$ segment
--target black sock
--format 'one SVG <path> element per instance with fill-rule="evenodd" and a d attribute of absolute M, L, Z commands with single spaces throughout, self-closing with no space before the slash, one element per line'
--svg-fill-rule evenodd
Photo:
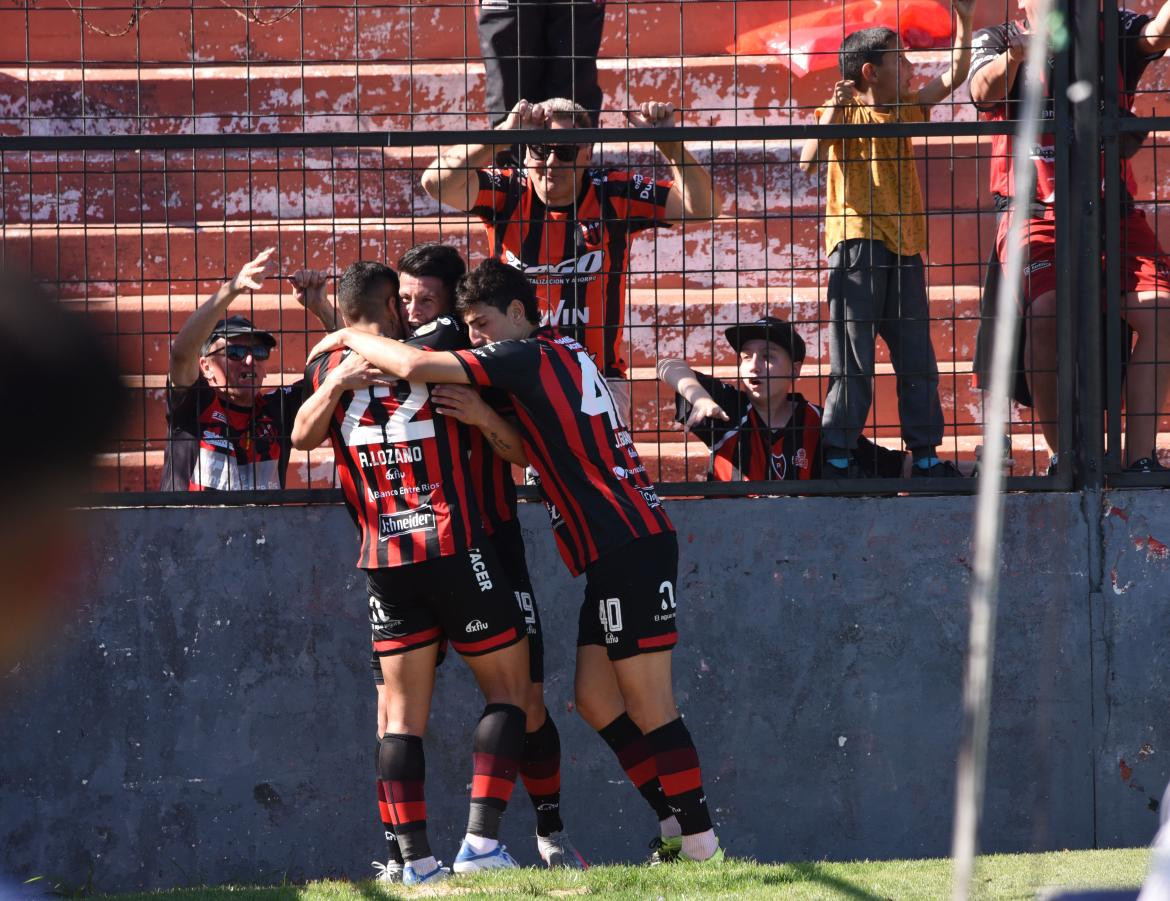
<path fill-rule="evenodd" d="M 377 796 L 379 815 L 388 849 L 388 860 L 403 864 L 403 860 L 396 838 L 389 808 L 389 794 L 385 784 L 380 777 L 380 761 L 381 741 L 379 740 L 375 747 L 375 767 Z"/>
<path fill-rule="evenodd" d="M 663 791 L 678 820 L 684 836 L 705 832 L 712 827 L 702 783 L 698 756 L 689 732 L 681 717 L 648 733 L 646 737 L 654 752 Z"/>
<path fill-rule="evenodd" d="M 535 809 L 538 835 L 547 836 L 564 828 L 560 815 L 560 744 L 558 729 L 546 710 L 545 722 L 535 732 L 525 733 L 524 756 L 520 766 L 520 774 Z"/>
<path fill-rule="evenodd" d="M 523 756 L 525 715 L 521 707 L 505 704 L 487 704 L 473 735 L 473 780 L 467 833 L 498 840 L 501 819 L 515 784 L 520 760 Z"/>
<path fill-rule="evenodd" d="M 646 737 L 627 714 L 623 713 L 608 725 L 599 730 L 599 734 L 617 756 L 620 764 L 631 781 L 653 810 L 659 821 L 667 819 L 674 814 L 664 795 L 659 779 L 653 750 Z"/>
<path fill-rule="evenodd" d="M 408 862 L 432 856 L 426 829 L 425 778 L 425 759 L 422 740 L 419 736 L 386 733 L 381 742 L 379 752 L 379 771 L 387 793 L 389 812 L 402 857 Z"/>

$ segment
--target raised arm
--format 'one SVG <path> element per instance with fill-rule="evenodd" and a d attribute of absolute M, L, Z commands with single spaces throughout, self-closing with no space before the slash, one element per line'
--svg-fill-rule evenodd
<path fill-rule="evenodd" d="M 1140 54 L 1150 56 L 1160 54 L 1170 49 L 1170 0 L 1167 1 L 1159 10 L 1156 16 L 1146 23 L 1141 36 L 1136 43 L 1136 48 Z"/>
<path fill-rule="evenodd" d="M 687 402 L 692 408 L 685 427 L 691 430 L 707 418 L 718 418 L 729 422 L 727 414 L 714 400 L 697 378 L 693 370 L 682 359 L 664 359 L 659 362 L 657 370 L 659 379 L 669 386 Z"/>
<path fill-rule="evenodd" d="M 202 346 L 217 324 L 225 318 L 226 312 L 233 300 L 246 290 L 256 290 L 261 287 L 264 279 L 269 273 L 270 263 L 275 251 L 275 247 L 268 247 L 244 266 L 234 278 L 224 284 L 195 310 L 172 340 L 169 367 L 170 384 L 178 388 L 188 388 L 199 378 L 199 362 Z"/>
<path fill-rule="evenodd" d="M 428 195 L 441 203 L 467 212 L 474 206 L 479 190 L 478 170 L 490 166 L 499 150 L 509 146 L 511 142 L 505 141 L 498 145 L 459 145 L 441 150 L 436 160 L 426 168 L 421 178 L 421 185 Z M 501 131 L 545 127 L 548 123 L 548 117 L 542 105 L 520 100 L 497 130 Z"/>
<path fill-rule="evenodd" d="M 993 59 L 984 65 L 978 66 L 970 81 L 970 93 L 975 106 L 982 108 L 987 108 L 1005 102 L 1010 94 L 1021 66 L 1026 59 L 1028 48 L 1028 35 L 1013 29 L 1008 38 L 1006 48 Z"/>
<path fill-rule="evenodd" d="M 317 318 L 328 332 L 335 331 L 345 325 L 334 306 L 329 302 L 326 287 L 328 277 L 325 272 L 317 270 L 299 270 L 288 278 L 294 290 L 294 299 Z"/>
<path fill-rule="evenodd" d="M 835 124 L 843 119 L 843 108 L 854 101 L 857 91 L 853 80 L 842 80 L 835 83 L 833 96 L 825 103 L 825 113 L 818 122 L 823 125 Z M 802 147 L 799 163 L 800 169 L 807 174 L 812 172 L 816 165 L 825 158 L 821 140 L 814 136 L 806 139 Z"/>
<path fill-rule="evenodd" d="M 386 338 L 348 327 L 329 334 L 312 349 L 310 359 L 326 352 L 348 346 L 384 373 L 413 382 L 424 382 L 444 384 L 469 384 L 469 379 L 462 365 L 454 353 L 422 350 L 391 338 Z"/>
<path fill-rule="evenodd" d="M 719 214 L 721 202 L 707 167 L 701 166 L 682 141 L 676 142 L 656 142 L 656 146 L 668 162 L 673 183 L 666 200 L 665 221 L 676 223 L 689 219 L 711 219 Z M 627 114 L 629 122 L 637 127 L 673 127 L 675 109 L 672 103 L 649 101 L 641 103 L 637 109 Z"/>
<path fill-rule="evenodd" d="M 942 101 L 966 80 L 970 65 L 972 50 L 972 20 L 976 0 L 951 0 L 956 18 L 955 39 L 952 47 L 950 68 L 918 90 L 917 102 L 921 105 L 928 108 Z"/>

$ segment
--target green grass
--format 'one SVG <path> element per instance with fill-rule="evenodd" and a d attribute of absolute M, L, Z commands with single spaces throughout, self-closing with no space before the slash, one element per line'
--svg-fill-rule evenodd
<path fill-rule="evenodd" d="M 950 861 L 945 859 L 836 863 L 760 864 L 744 860 L 730 860 L 722 866 L 680 865 L 655 867 L 599 866 L 582 873 L 530 869 L 457 878 L 430 889 L 382 888 L 371 883 L 324 881 L 301 886 L 204 888 L 108 897 L 125 901 L 221 901 L 360 901 L 453 895 L 461 899 L 512 897 L 571 898 L 585 895 L 635 899 L 722 897 L 726 898 L 845 899 L 943 899 L 950 896 Z M 1142 882 L 1149 854 L 1146 849 L 984 856 L 978 864 L 972 897 L 982 899 L 1033 899 L 1041 887 L 1136 887 Z"/>

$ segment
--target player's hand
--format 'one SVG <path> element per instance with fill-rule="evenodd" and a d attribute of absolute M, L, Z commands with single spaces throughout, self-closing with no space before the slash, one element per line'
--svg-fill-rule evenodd
<path fill-rule="evenodd" d="M 724 421 L 730 421 L 726 413 L 710 396 L 696 400 L 692 405 L 691 413 L 687 420 L 686 425 L 689 430 L 699 426 L 702 422 L 708 419 L 720 419 Z"/>
<path fill-rule="evenodd" d="M 275 253 L 276 247 L 270 247 L 263 250 L 251 261 L 244 265 L 230 283 L 230 291 L 234 294 L 239 294 L 246 290 L 257 290 L 261 288 L 264 280 L 275 266 L 272 258 Z"/>
<path fill-rule="evenodd" d="M 302 269 L 287 278 L 294 290 L 294 297 L 300 305 L 310 310 L 318 308 L 327 301 L 326 288 L 328 275 L 323 271 L 308 269 Z"/>
<path fill-rule="evenodd" d="M 504 121 L 498 126 L 499 130 L 535 129 L 545 128 L 548 124 L 550 116 L 541 103 L 534 104 L 522 99 L 517 103 Z"/>
<path fill-rule="evenodd" d="M 342 391 L 357 390 L 375 385 L 393 385 L 397 380 L 378 369 L 356 353 L 350 353 L 330 372 L 326 380 Z"/>
<path fill-rule="evenodd" d="M 462 385 L 445 384 L 435 386 L 431 391 L 431 401 L 437 412 L 451 417 L 472 427 L 479 427 L 486 422 L 485 414 L 491 409 L 476 389 Z"/>
<path fill-rule="evenodd" d="M 851 104 L 855 101 L 858 92 L 855 83 L 851 80 L 841 80 L 835 83 L 831 105 L 839 107 Z"/>
<path fill-rule="evenodd" d="M 627 118 L 631 125 L 644 128 L 673 127 L 675 109 L 673 104 L 667 102 L 650 101 L 641 103 L 633 110 L 627 112 Z"/>
<path fill-rule="evenodd" d="M 952 0 L 952 6 L 956 17 L 966 20 L 970 20 L 973 16 L 976 4 L 976 0 Z"/>
<path fill-rule="evenodd" d="M 1009 61 L 1014 62 L 1021 62 L 1025 60 L 1027 55 L 1030 38 L 1030 34 L 1013 29 L 1011 34 L 1008 37 L 1008 46 L 1007 53 Z"/>
<path fill-rule="evenodd" d="M 343 328 L 329 334 L 319 341 L 309 352 L 307 359 L 311 360 L 323 354 L 347 347 L 345 342 L 348 329 Z"/>

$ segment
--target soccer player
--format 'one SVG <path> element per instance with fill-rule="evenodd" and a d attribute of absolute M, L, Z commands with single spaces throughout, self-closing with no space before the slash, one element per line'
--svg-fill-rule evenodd
<path fill-rule="evenodd" d="M 379 655 L 386 694 L 386 725 L 379 752 L 380 775 L 387 787 L 389 811 L 404 861 L 403 883 L 417 884 L 443 878 L 448 872 L 432 855 L 426 832 L 424 737 L 441 641 L 445 640 L 466 659 L 487 702 L 473 736 L 474 764 L 468 830 L 454 866 L 456 873 L 516 865 L 498 840 L 501 819 L 511 794 L 524 747 L 524 705 L 529 689 L 527 632 L 492 546 L 486 541 L 464 463 L 469 450 L 467 427 L 452 418 L 436 416 L 425 381 L 388 379 L 357 354 L 340 350 L 311 358 L 305 374 L 310 395 L 298 412 L 292 438 L 297 449 L 309 449 L 331 439 L 344 496 L 361 538 L 358 567 L 366 570 L 374 651 Z M 338 301 L 350 331 L 378 338 L 401 335 L 395 272 L 382 264 L 359 262 L 348 268 L 339 282 Z M 412 337 L 412 349 L 462 347 L 467 337 L 452 319 L 440 318 Z"/>
<path fill-rule="evenodd" d="M 259 290 L 271 268 L 275 248 L 266 248 L 194 311 L 172 341 L 166 397 L 169 439 L 164 450 L 162 489 L 178 491 L 273 489 L 284 488 L 290 453 L 288 434 L 303 395 L 301 382 L 264 392 L 266 362 L 277 345 L 276 338 L 241 315 L 227 315 L 230 304 L 245 290 Z M 327 331 L 341 325 L 318 286 L 302 284 L 297 273 L 292 279 L 296 300 L 320 319 Z"/>
<path fill-rule="evenodd" d="M 675 588 L 678 562 L 677 536 L 626 429 L 621 424 L 604 379 L 585 348 L 570 337 L 540 326 L 537 300 L 531 285 L 520 271 L 490 258 L 460 282 L 456 307 L 469 326 L 474 350 L 431 354 L 404 343 L 359 330 L 345 328 L 323 339 L 318 351 L 349 347 L 385 373 L 411 380 L 502 388 L 513 397 L 526 455 L 537 471 L 562 559 L 573 575 L 586 574 L 585 600 L 580 609 L 576 682 L 577 707 L 590 725 L 599 730 L 651 805 L 658 804 L 665 843 L 661 854 L 699 861 L 723 859 L 711 824 L 695 746 L 674 702 L 671 674 L 672 650 L 677 641 Z"/>
<path fill-rule="evenodd" d="M 659 181 L 645 174 L 594 165 L 592 144 L 573 142 L 572 130 L 591 126 L 588 111 L 565 97 L 534 104 L 520 100 L 498 130 L 546 128 L 564 133 L 560 143 L 527 145 L 522 166 L 496 169 L 491 162 L 509 143 L 446 148 L 422 175 L 422 188 L 437 201 L 478 216 L 485 228 L 493 256 L 525 272 L 536 287 L 543 321 L 575 339 L 592 354 L 616 399 L 624 423 L 630 418 L 630 387 L 621 343 L 625 320 L 627 272 L 631 238 L 642 230 L 715 217 L 720 207 L 710 176 L 681 142 L 660 141 L 656 145 L 669 164 L 671 178 Z M 637 127 L 671 127 L 674 123 L 674 106 L 668 103 L 646 101 L 627 117 Z"/>
<path fill-rule="evenodd" d="M 1136 180 L 1129 158 L 1140 148 L 1140 140 L 1122 144 L 1121 281 L 1121 316 L 1137 335 L 1125 370 L 1124 403 L 1126 414 L 1124 453 L 1128 471 L 1149 472 L 1162 470 L 1155 448 L 1159 417 L 1166 409 L 1170 388 L 1170 263 L 1144 213 L 1135 207 Z M 1015 397 L 1022 402 L 1031 401 L 1055 465 L 1059 442 L 1055 245 L 1055 205 L 1063 200 L 1055 195 L 1055 133 L 1041 134 L 1031 156 L 1036 169 L 1036 184 L 1021 238 L 1028 246 L 1021 299 L 1024 385 L 1016 384 Z M 1030 20 L 1035 14 L 1034 0 L 1018 0 L 1023 18 L 976 31 L 970 78 L 970 95 L 982 119 L 997 121 L 1016 119 L 1023 92 Z M 1118 10 L 1118 71 L 1101 75 L 1117 80 L 1118 116 L 1131 116 L 1138 83 L 1146 67 L 1170 50 L 1170 3 L 1163 3 L 1155 17 L 1125 9 Z M 1012 134 L 993 135 L 990 177 L 997 210 L 1006 211 L 1013 204 Z M 1011 218 L 1001 215 L 991 269 L 998 272 L 998 261 L 1007 259 L 1006 240 Z M 1054 59 L 1049 57 L 1044 89 L 1049 111 L 1055 82 Z M 981 334 L 976 370 L 986 370 L 990 344 Z M 994 310 L 994 283 L 985 286 L 983 308 Z"/>
<path fill-rule="evenodd" d="M 500 413 L 510 413 L 508 397 L 500 391 L 482 393 L 465 386 L 440 385 L 431 389 L 432 402 L 438 412 L 456 418 L 470 427 L 470 483 L 483 518 L 484 531 L 495 549 L 527 627 L 531 686 L 525 706 L 526 722 L 524 754 L 518 770 L 535 808 L 538 852 L 548 867 L 584 867 L 584 859 L 568 839 L 560 813 L 560 736 L 543 698 L 543 641 L 540 617 L 526 559 L 510 465 L 528 465 L 518 434 Z M 441 316 L 453 316 L 456 285 L 467 269 L 457 249 L 440 243 L 424 243 L 411 248 L 398 260 L 399 296 L 403 317 L 411 331 L 424 327 Z M 391 861 L 380 867 L 392 881 L 394 845 L 390 845 Z M 379 686 L 380 707 L 386 692 Z"/>

